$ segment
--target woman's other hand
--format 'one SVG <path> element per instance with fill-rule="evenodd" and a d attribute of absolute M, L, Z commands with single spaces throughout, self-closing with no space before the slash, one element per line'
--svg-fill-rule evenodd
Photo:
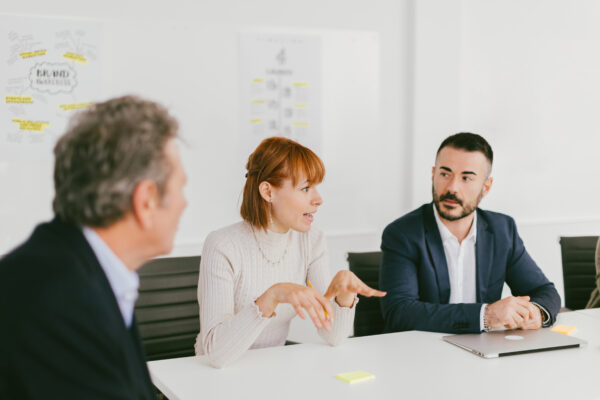
<path fill-rule="evenodd" d="M 279 283 L 272 286 L 259 297 L 255 302 L 262 313 L 264 317 L 271 317 L 275 309 L 279 303 L 285 303 L 290 304 L 302 319 L 306 319 L 303 309 L 306 311 L 316 327 L 330 330 L 330 324 L 332 321 L 333 311 L 329 300 L 312 288 L 293 283 Z"/>
<path fill-rule="evenodd" d="M 386 293 L 372 288 L 368 286 L 358 278 L 355 274 L 348 270 L 340 270 L 333 278 L 324 296 L 325 298 L 329 299 L 335 296 L 336 302 L 342 307 L 351 307 L 357 294 L 360 294 L 367 297 L 382 297 L 386 295 Z"/>

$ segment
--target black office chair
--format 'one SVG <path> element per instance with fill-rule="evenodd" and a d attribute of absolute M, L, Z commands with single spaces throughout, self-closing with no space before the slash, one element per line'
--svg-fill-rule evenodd
<path fill-rule="evenodd" d="M 354 324 L 354 337 L 382 334 L 384 327 L 384 321 L 381 311 L 379 298 L 375 297 L 369 298 L 361 297 L 356 309 Z M 349 268 L 355 275 L 369 286 L 376 289 L 379 289 L 379 269 L 382 255 L 380 251 L 374 252 L 355 253 L 349 252 L 347 259 L 349 263 Z"/>
<path fill-rule="evenodd" d="M 194 345 L 196 337 L 200 329 L 197 296 L 197 290 L 200 256 L 192 257 L 158 258 L 147 263 L 139 269 L 140 283 L 139 295 L 135 308 L 135 314 L 137 319 L 141 337 L 148 361 L 188 356 L 194 355 Z"/>
<path fill-rule="evenodd" d="M 561 247 L 565 302 L 566 308 L 573 310 L 584 309 L 590 297 L 591 292 L 595 287 L 595 278 L 596 274 L 595 263 L 595 253 L 598 236 L 582 236 L 578 237 L 560 237 L 559 243 Z"/>

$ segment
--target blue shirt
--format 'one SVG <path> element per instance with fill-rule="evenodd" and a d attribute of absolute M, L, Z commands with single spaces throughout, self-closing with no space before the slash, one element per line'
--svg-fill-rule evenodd
<path fill-rule="evenodd" d="M 82 231 L 86 239 L 90 245 L 105 273 L 117 301 L 126 326 L 130 327 L 132 322 L 135 302 L 138 296 L 139 278 L 136 272 L 128 269 L 125 265 L 95 231 L 85 226 Z"/>

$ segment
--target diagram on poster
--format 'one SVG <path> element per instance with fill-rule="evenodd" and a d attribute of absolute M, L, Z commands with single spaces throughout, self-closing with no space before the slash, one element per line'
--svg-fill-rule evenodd
<path fill-rule="evenodd" d="M 242 152 L 247 156 L 263 138 L 271 136 L 284 136 L 296 140 L 317 152 L 321 145 L 321 76 L 322 72 L 321 41 L 319 35 L 301 35 L 258 33 L 240 33 L 241 100 L 240 119 Z"/>
<path fill-rule="evenodd" d="M 68 120 L 76 111 L 89 106 L 101 96 L 101 26 L 99 22 L 61 19 L 13 16 L 0 16 L 0 34 L 2 42 L 0 46 L 0 85 L 2 104 L 0 108 L 0 152 L 4 156 L 21 157 L 26 154 L 51 156 L 51 149 L 58 137 L 63 134 Z"/>

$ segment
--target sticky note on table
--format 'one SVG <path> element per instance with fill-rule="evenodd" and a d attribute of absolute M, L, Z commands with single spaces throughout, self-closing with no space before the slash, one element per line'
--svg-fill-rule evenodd
<path fill-rule="evenodd" d="M 343 381 L 351 384 L 372 379 L 374 379 L 375 375 L 369 373 L 364 371 L 354 371 L 352 372 L 343 373 L 336 375 L 336 378 Z"/>
<path fill-rule="evenodd" d="M 577 331 L 576 327 L 572 326 L 562 325 L 556 325 L 551 329 L 552 331 L 567 335 L 569 335 Z"/>

